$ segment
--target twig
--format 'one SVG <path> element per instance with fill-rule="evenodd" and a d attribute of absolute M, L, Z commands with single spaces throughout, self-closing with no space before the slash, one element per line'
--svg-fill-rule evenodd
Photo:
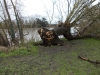
<path fill-rule="evenodd" d="M 79 56 L 77 57 L 80 59 L 85 60 L 91 63 L 96 64 L 100 64 L 100 63 L 97 59 L 96 61 L 90 60 L 86 58 Z"/>

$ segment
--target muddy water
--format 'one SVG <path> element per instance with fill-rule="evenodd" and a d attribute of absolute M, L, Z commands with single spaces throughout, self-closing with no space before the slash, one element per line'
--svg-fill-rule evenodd
<path fill-rule="evenodd" d="M 25 37 L 24 35 L 25 42 L 32 40 L 34 40 L 36 43 L 36 41 L 40 41 L 41 40 L 40 36 L 37 31 L 39 28 L 28 28 L 23 30 Z M 64 36 L 59 36 L 61 38 Z M 52 29 L 51 27 L 50 29 Z"/>
<path fill-rule="evenodd" d="M 27 42 L 33 40 L 36 42 L 36 41 L 40 41 L 41 40 L 40 36 L 37 31 L 39 28 L 25 28 L 23 29 L 24 37 L 24 41 Z M 19 38 L 19 35 L 18 30 L 15 30 L 16 34 L 16 38 L 20 39 Z M 9 34 L 8 35 L 7 30 L 5 30 L 9 41 L 11 40 Z M 71 30 L 72 35 L 75 31 L 75 29 L 73 27 Z M 59 37 L 59 38 L 63 38 L 63 35 L 62 35 L 60 36 Z M 52 28 L 47 28 L 50 29 L 54 29 Z M 1 29 L 0 31 L 2 31 Z"/>
<path fill-rule="evenodd" d="M 23 29 L 24 34 L 25 36 L 24 35 L 25 41 L 26 42 L 32 40 L 34 40 L 36 43 L 36 41 L 40 41 L 41 40 L 40 36 L 37 31 L 39 28 L 27 28 Z M 71 33 L 73 34 L 76 30 L 73 28 L 71 28 Z M 60 37 L 59 35 L 59 38 L 63 38 L 62 34 Z M 54 28 L 50 28 L 48 29 L 52 29 Z"/>
<path fill-rule="evenodd" d="M 37 31 L 39 29 L 37 28 L 28 28 L 26 29 L 27 28 L 23 29 L 24 35 L 25 42 L 26 41 L 31 41 L 29 40 L 40 41 L 41 40 L 40 36 Z"/>

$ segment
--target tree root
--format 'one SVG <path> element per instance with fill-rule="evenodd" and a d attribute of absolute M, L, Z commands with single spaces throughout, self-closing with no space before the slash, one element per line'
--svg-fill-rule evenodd
<path fill-rule="evenodd" d="M 89 62 L 95 64 L 100 64 L 100 63 L 97 59 L 96 61 L 90 60 L 86 58 L 79 56 L 78 57 L 78 58 Z"/>

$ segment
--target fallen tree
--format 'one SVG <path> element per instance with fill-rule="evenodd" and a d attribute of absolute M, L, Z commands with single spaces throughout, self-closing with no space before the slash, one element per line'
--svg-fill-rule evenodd
<path fill-rule="evenodd" d="M 61 2 L 60 0 L 56 1 L 58 2 L 52 0 L 55 5 L 56 5 L 58 9 L 59 17 L 62 17 L 61 20 L 60 21 L 64 23 L 60 23 L 60 26 L 58 23 L 58 27 L 56 27 L 54 28 L 55 34 L 56 32 L 58 36 L 60 32 L 60 35 L 64 35 L 65 38 L 69 40 L 78 39 L 82 37 L 83 37 L 87 36 L 86 37 L 89 35 L 85 36 L 87 35 L 84 36 L 84 34 L 86 30 L 96 22 L 100 20 L 100 12 L 99 14 L 100 10 L 100 3 L 99 3 L 95 5 L 92 4 L 97 0 L 73 0 L 75 1 L 71 0 L 67 0 L 67 2 L 65 2 L 68 8 L 66 9 L 67 11 L 64 10 L 63 7 L 66 7 L 62 5 L 65 5 L 63 3 L 63 1 L 62 4 L 59 4 L 59 2 Z M 73 36 L 71 33 L 71 28 L 74 27 L 77 31 L 77 35 Z M 62 20 L 63 16 L 64 18 L 66 14 L 66 18 L 64 22 L 62 21 L 63 19 Z M 55 15 L 54 13 L 53 15 Z M 62 6 L 62 9 L 61 7 Z"/>
<path fill-rule="evenodd" d="M 59 39 L 59 38 L 55 32 L 54 30 L 50 30 L 46 28 L 42 28 L 38 30 L 38 32 L 43 42 L 43 44 L 41 45 L 48 46 L 54 45 L 58 45 L 62 46 L 63 45 L 63 41 Z"/>
<path fill-rule="evenodd" d="M 100 12 L 99 14 L 100 10 L 99 11 L 100 7 L 100 3 L 97 3 L 99 4 L 93 6 L 92 4 L 94 4 L 92 3 L 96 1 L 94 0 L 77 0 L 73 1 L 71 0 L 70 1 L 69 3 L 68 1 L 68 10 L 69 8 L 68 14 L 64 22 L 59 24 L 57 24 L 59 25 L 52 30 L 53 32 L 54 30 L 55 35 L 49 34 L 52 35 L 54 38 L 56 34 L 57 38 L 59 35 L 63 35 L 66 39 L 70 40 L 77 39 L 85 37 L 86 37 L 90 36 L 89 37 L 92 35 L 86 35 L 84 36 L 85 31 L 96 22 L 100 20 Z M 74 37 L 71 33 L 71 28 L 74 27 L 77 31 L 77 35 L 74 35 Z M 71 7 L 70 2 L 73 2 L 72 5 L 73 3 L 73 7 Z M 47 37 L 45 38 L 42 37 L 42 40 L 45 40 L 43 39 L 47 40 Z M 51 41 L 55 39 L 53 38 L 51 39 L 49 40 Z"/>

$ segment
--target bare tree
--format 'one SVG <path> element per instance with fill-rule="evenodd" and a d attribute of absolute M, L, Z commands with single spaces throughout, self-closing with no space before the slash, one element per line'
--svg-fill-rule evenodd
<path fill-rule="evenodd" d="M 47 7 L 46 7 L 44 3 L 43 4 L 46 11 L 47 16 L 48 16 L 50 26 L 52 21 L 53 21 L 54 17 L 54 13 L 55 9 L 54 9 L 56 2 L 56 1 L 51 0 L 52 4 L 52 12 L 50 14 L 50 12 Z"/>
<path fill-rule="evenodd" d="M 66 18 L 64 22 L 63 26 L 67 28 L 66 37 L 68 40 L 74 39 L 79 37 L 84 34 L 85 31 L 99 18 L 100 18 L 100 14 L 99 13 L 97 14 L 91 15 L 93 12 L 92 8 L 94 7 L 92 6 L 93 2 L 97 1 L 95 0 L 73 0 L 75 1 L 71 0 L 65 0 L 67 1 L 63 0 L 66 2 L 66 6 L 64 8 L 67 8 L 67 11 L 63 13 L 66 13 L 64 15 L 68 14 L 67 15 Z M 80 27 L 80 31 L 78 28 L 78 34 L 80 35 L 73 36 L 70 31 L 71 31 L 71 27 Z M 64 5 L 64 3 L 62 4 L 58 4 L 57 9 L 61 16 L 62 16 L 62 12 L 63 14 L 62 10 L 63 9 L 63 11 L 66 10 L 62 8 L 62 9 L 59 7 L 62 5 Z M 82 19 L 84 22 L 85 24 L 85 25 L 80 26 Z M 88 17 L 89 18 L 84 18 L 84 17 Z M 85 22 L 87 21 L 87 22 L 86 24 Z M 92 16 L 89 16 L 90 15 Z"/>
<path fill-rule="evenodd" d="M 18 11 L 17 11 L 15 6 L 12 0 L 11 1 L 15 15 L 18 28 L 20 37 L 20 40 L 24 40 L 23 39 L 23 32 L 21 20 L 19 16 Z M 22 42 L 23 42 L 24 41 L 22 41 Z"/>
<path fill-rule="evenodd" d="M 15 0 L 9 0 L 11 1 L 7 0 L 2 0 L 4 1 L 0 1 L 0 7 L 1 5 L 0 9 L 1 7 L 0 14 L 1 12 L 0 17 L 3 21 L 2 20 L 3 23 L 1 24 L 0 25 L 1 29 L 2 27 L 2 31 L 5 35 L 6 39 L 7 42 L 8 40 L 7 35 L 2 25 L 3 25 L 3 24 L 4 22 L 5 27 L 8 31 L 7 32 L 9 33 L 10 37 L 10 42 L 11 44 L 9 45 L 12 45 L 12 41 L 14 44 L 17 44 L 15 43 L 14 42 L 17 42 L 18 44 L 19 41 L 15 35 L 15 29 L 14 25 L 17 24 L 19 32 L 19 36 L 22 42 L 23 40 L 23 31 L 22 27 L 23 21 L 22 23 L 21 15 L 18 8 L 18 3 L 17 2 L 18 0 L 15 1 L 15 4 L 13 1 Z M 15 24 L 14 21 L 11 20 L 14 19 L 12 20 L 17 19 L 15 20 L 16 22 Z"/>
<path fill-rule="evenodd" d="M 9 23 L 9 27 L 10 31 L 9 32 L 13 41 L 15 38 L 15 33 L 13 25 L 11 19 L 8 9 L 7 5 L 6 0 L 4 0 L 4 4 L 6 12 L 8 17 Z"/>
<path fill-rule="evenodd" d="M 6 44 L 7 47 L 9 45 L 10 47 L 10 44 L 8 40 L 7 35 L 2 25 L 2 22 L 0 25 L 0 29 L 1 27 L 3 34 L 4 32 L 5 38 L 6 39 L 2 39 L 6 41 L 3 43 L 7 43 Z M 2 10 L 4 18 L 1 16 L 0 16 L 3 21 L 6 19 L 7 19 L 6 16 L 5 12 L 6 11 Z M 5 22 L 5 27 L 8 28 L 7 22 L 5 20 L 4 24 Z M 3 10 L 3 6 L 0 0 L 1 9 L 2 8 Z M 2 35 L 2 34 L 1 33 L 1 35 Z M 3 36 L 3 38 L 4 38 L 4 37 Z"/>

